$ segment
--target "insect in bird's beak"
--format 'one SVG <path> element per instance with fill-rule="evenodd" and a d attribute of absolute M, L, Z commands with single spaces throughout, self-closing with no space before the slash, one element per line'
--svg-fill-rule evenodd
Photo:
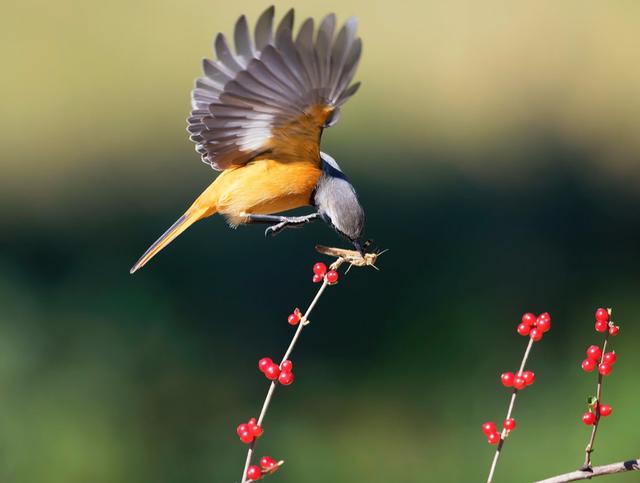
<path fill-rule="evenodd" d="M 332 266 L 334 269 L 338 266 L 345 262 L 350 264 L 349 270 L 353 266 L 357 266 L 361 267 L 366 266 L 370 266 L 379 271 L 379 268 L 375 265 L 378 257 L 387 251 L 388 249 L 378 252 L 371 252 L 362 254 L 358 251 L 354 250 L 350 250 L 333 247 L 328 247 L 320 245 L 316 245 L 316 249 L 319 253 L 338 258 L 338 259 Z"/>

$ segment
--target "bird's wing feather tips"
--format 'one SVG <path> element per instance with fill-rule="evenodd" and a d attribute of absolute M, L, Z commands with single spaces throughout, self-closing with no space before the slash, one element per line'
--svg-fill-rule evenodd
<path fill-rule="evenodd" d="M 268 152 L 271 157 L 296 158 L 319 160 L 319 140 L 323 128 L 337 118 L 334 112 L 356 92 L 359 84 L 351 84 L 361 53 L 361 41 L 356 36 L 356 18 L 349 19 L 336 34 L 336 19 L 334 14 L 327 15 L 315 30 L 312 18 L 305 20 L 294 39 L 293 34 L 294 11 L 290 9 L 273 32 L 274 7 L 270 7 L 261 15 L 256 24 L 252 42 L 246 17 L 241 16 L 235 26 L 234 35 L 235 53 L 231 48 L 223 34 L 217 34 L 214 45 L 217 60 L 204 59 L 203 64 L 204 76 L 197 79 L 192 94 L 192 109 L 188 122 L 188 132 L 203 160 L 217 170 L 244 164 L 260 155 Z"/>

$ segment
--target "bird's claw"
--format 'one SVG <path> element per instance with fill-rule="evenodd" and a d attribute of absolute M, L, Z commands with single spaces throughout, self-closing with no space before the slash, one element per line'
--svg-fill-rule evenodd
<path fill-rule="evenodd" d="M 266 228 L 265 233 L 265 237 L 274 236 L 278 234 L 287 226 L 287 222 L 281 222 L 270 226 Z"/>
<path fill-rule="evenodd" d="M 317 217 L 314 215 L 310 216 L 305 216 L 285 218 L 280 222 L 270 226 L 265 230 L 265 237 L 274 236 L 280 233 L 283 229 L 288 228 L 299 228 L 315 219 Z"/>

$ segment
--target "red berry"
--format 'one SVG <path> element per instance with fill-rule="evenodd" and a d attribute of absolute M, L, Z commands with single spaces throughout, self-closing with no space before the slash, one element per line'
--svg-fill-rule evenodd
<path fill-rule="evenodd" d="M 295 313 L 290 314 L 287 319 L 289 324 L 294 326 L 298 324 L 300 320 L 300 316 L 298 313 L 294 312 Z"/>
<path fill-rule="evenodd" d="M 522 374 L 523 379 L 524 379 L 527 386 L 528 386 L 534 383 L 535 379 L 535 375 L 533 372 L 529 371 L 524 371 Z"/>
<path fill-rule="evenodd" d="M 319 283 L 323 280 L 323 276 L 318 274 L 314 274 L 312 279 L 313 283 Z"/>
<path fill-rule="evenodd" d="M 247 473 L 246 475 L 248 480 L 255 481 L 261 479 L 262 476 L 260 467 L 256 465 L 252 465 L 247 469 Z"/>
<path fill-rule="evenodd" d="M 256 418 L 252 418 L 248 421 L 248 425 L 255 425 L 257 422 Z"/>
<path fill-rule="evenodd" d="M 513 384 L 516 389 L 520 390 L 524 389 L 526 385 L 526 381 L 522 375 L 516 375 L 514 379 L 514 384 Z"/>
<path fill-rule="evenodd" d="M 268 470 L 272 468 L 277 465 L 277 462 L 272 458 L 268 456 L 263 456 L 260 461 L 260 465 L 263 469 Z"/>
<path fill-rule="evenodd" d="M 249 430 L 248 425 L 244 423 L 241 423 L 237 428 L 237 433 L 239 437 L 243 432 L 245 432 Z"/>
<path fill-rule="evenodd" d="M 494 445 L 498 443 L 500 441 L 501 437 L 499 433 L 497 432 L 493 432 L 487 436 L 487 440 L 489 444 Z"/>
<path fill-rule="evenodd" d="M 530 338 L 534 341 L 538 341 L 542 339 L 543 335 L 543 331 L 539 328 L 535 327 L 531 329 L 529 334 Z"/>
<path fill-rule="evenodd" d="M 330 270 L 326 275 L 327 282 L 330 284 L 333 284 L 337 282 L 339 277 L 338 272 L 334 270 Z"/>
<path fill-rule="evenodd" d="M 259 425 L 253 422 L 250 426 L 250 431 L 253 436 L 253 437 L 258 438 L 262 436 L 263 432 L 263 428 Z"/>
<path fill-rule="evenodd" d="M 603 321 L 596 321 L 595 325 L 595 329 L 596 331 L 601 333 L 606 331 L 608 327 L 608 323 Z"/>
<path fill-rule="evenodd" d="M 587 349 L 586 353 L 587 357 L 592 360 L 597 361 L 599 360 L 602 354 L 601 350 L 598 346 L 592 345 Z"/>
<path fill-rule="evenodd" d="M 507 419 L 506 419 L 503 424 L 504 429 L 509 430 L 509 431 L 514 430 L 516 426 L 516 422 L 515 419 L 511 418 Z"/>
<path fill-rule="evenodd" d="M 522 315 L 521 322 L 526 325 L 531 326 L 535 324 L 536 320 L 536 316 L 532 313 L 526 313 Z"/>
<path fill-rule="evenodd" d="M 599 412 L 602 417 L 606 417 L 610 415 L 612 412 L 612 407 L 609 405 L 602 404 L 604 405 L 598 405 Z"/>
<path fill-rule="evenodd" d="M 595 360 L 591 359 L 585 359 L 582 363 L 582 369 L 586 372 L 592 372 L 595 368 L 597 363 Z"/>
<path fill-rule="evenodd" d="M 596 321 L 601 322 L 605 322 L 605 323 L 609 321 L 609 311 L 604 308 L 598 308 L 595 313 L 595 315 Z"/>
<path fill-rule="evenodd" d="M 529 335 L 531 328 L 528 324 L 522 323 L 518 325 L 517 330 L 518 334 L 522 335 L 520 336 L 525 336 Z"/>
<path fill-rule="evenodd" d="M 279 376 L 281 371 L 278 365 L 274 363 L 272 363 L 265 369 L 264 373 L 267 378 L 268 379 L 272 381 L 276 380 Z"/>
<path fill-rule="evenodd" d="M 582 417 L 582 420 L 585 425 L 591 425 L 595 424 L 596 420 L 596 416 L 593 412 L 589 411 L 590 412 L 585 412 Z"/>
<path fill-rule="evenodd" d="M 610 374 L 612 370 L 612 366 L 609 364 L 604 362 L 600 364 L 599 363 L 598 370 L 601 375 L 605 376 Z"/>
<path fill-rule="evenodd" d="M 609 327 L 609 334 L 612 336 L 616 336 L 619 332 L 620 329 L 619 326 L 613 326 Z"/>
<path fill-rule="evenodd" d="M 263 357 L 265 358 L 260 359 L 258 365 L 260 371 L 264 373 L 267 368 L 273 363 L 272 359 L 267 357 Z"/>
<path fill-rule="evenodd" d="M 278 378 L 278 380 L 282 385 L 287 386 L 293 383 L 294 379 L 294 374 L 291 372 L 281 372 Z"/>
<path fill-rule="evenodd" d="M 514 382 L 515 375 L 511 372 L 506 372 L 501 375 L 501 381 L 504 387 L 512 387 Z"/>
<path fill-rule="evenodd" d="M 536 327 L 544 333 L 549 331 L 551 327 L 551 320 L 549 314 L 546 314 L 546 313 L 539 316 L 536 323 Z"/>
<path fill-rule="evenodd" d="M 290 360 L 286 360 L 282 362 L 280 366 L 281 372 L 291 372 L 293 367 L 293 365 L 291 361 Z"/>
<path fill-rule="evenodd" d="M 313 267 L 313 271 L 315 275 L 316 274 L 322 276 L 327 272 L 327 268 L 325 264 L 321 262 L 317 262 Z"/>
<path fill-rule="evenodd" d="M 615 353 L 616 352 L 608 352 L 604 354 L 603 358 L 603 362 L 612 365 L 617 361 L 617 357 Z"/>
<path fill-rule="evenodd" d="M 497 431 L 497 428 L 494 422 L 485 422 L 482 426 L 482 432 L 487 436 L 489 436 Z"/>
<path fill-rule="evenodd" d="M 538 325 L 539 327 L 540 322 L 548 323 L 550 327 L 551 319 L 551 317 L 549 313 L 548 312 L 544 312 L 537 317 L 536 321 L 536 325 Z"/>
<path fill-rule="evenodd" d="M 254 437 L 250 429 L 246 429 L 239 434 L 239 437 L 242 442 L 247 444 L 251 443 L 254 439 Z"/>

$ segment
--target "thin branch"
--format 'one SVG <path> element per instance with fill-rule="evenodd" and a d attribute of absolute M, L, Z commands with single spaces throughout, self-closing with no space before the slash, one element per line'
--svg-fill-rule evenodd
<path fill-rule="evenodd" d="M 315 296 L 300 320 L 298 326 L 286 351 L 279 365 L 282 366 L 282 363 L 289 358 L 303 330 L 309 323 L 309 317 L 326 288 L 329 284 L 325 276 L 323 281 Z M 270 385 L 257 421 L 257 425 L 261 425 L 266 415 L 277 386 L 276 382 L 272 381 Z M 241 479 L 241 483 L 250 483 L 246 478 L 248 469 L 251 463 L 257 440 L 255 438 L 249 446 Z M 331 270 L 337 270 L 346 259 L 338 258 L 330 267 Z"/>
<path fill-rule="evenodd" d="M 493 480 L 494 474 L 508 431 L 504 427 L 501 433 L 501 438 L 496 449 L 488 477 L 487 483 L 491 483 Z M 533 338 L 530 338 L 522 360 L 519 370 L 517 374 L 521 374 L 524 369 L 532 347 L 534 342 Z M 513 411 L 516 399 L 518 393 L 518 389 L 514 388 L 505 420 L 510 419 Z"/>
<path fill-rule="evenodd" d="M 578 470 L 546 479 L 537 481 L 536 483 L 562 483 L 590 479 L 599 476 L 640 470 L 640 459 L 634 459 L 601 466 L 593 467 L 588 470 Z"/>
<path fill-rule="evenodd" d="M 598 371 L 598 379 L 596 395 L 596 400 L 594 406 L 595 415 L 596 419 L 593 425 L 592 432 L 587 446 L 585 449 L 585 458 L 582 469 L 587 470 L 592 467 L 591 454 L 594 450 L 594 443 L 601 415 L 599 409 L 601 403 L 603 375 Z M 599 370 L 599 365 L 603 363 L 609 337 L 609 332 L 607 330 L 598 367 Z"/>

